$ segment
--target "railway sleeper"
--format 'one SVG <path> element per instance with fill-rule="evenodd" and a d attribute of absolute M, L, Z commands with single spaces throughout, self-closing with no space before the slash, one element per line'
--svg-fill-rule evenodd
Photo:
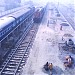
<path fill-rule="evenodd" d="M 22 69 L 23 67 L 20 63 L 19 69 Z"/>
<path fill-rule="evenodd" d="M 5 71 L 14 71 L 16 69 L 14 68 L 5 68 Z"/>
<path fill-rule="evenodd" d="M 26 49 L 27 47 L 27 46 L 24 48 L 19 48 L 16 50 L 21 51 L 22 49 L 22 51 Z"/>
<path fill-rule="evenodd" d="M 16 56 L 16 54 L 12 57 L 19 56 L 21 57 L 23 54 L 17 54 Z"/>
<path fill-rule="evenodd" d="M 18 48 L 19 50 L 23 50 L 24 48 L 28 46 L 27 44 L 23 46 L 24 47 L 20 46 Z"/>
<path fill-rule="evenodd" d="M 13 68 L 16 69 L 16 65 L 9 65 L 8 63 L 7 67 L 9 68 Z"/>
<path fill-rule="evenodd" d="M 13 56 L 15 58 L 16 56 L 19 56 L 22 57 L 24 55 L 24 53 L 19 53 L 19 54 L 16 54 Z M 15 56 L 15 57 L 14 56 Z"/>
<path fill-rule="evenodd" d="M 25 61 L 23 59 L 21 63 L 25 63 Z"/>
<path fill-rule="evenodd" d="M 27 55 L 29 54 L 29 51 L 28 51 L 24 54 Z"/>
<path fill-rule="evenodd" d="M 12 73 L 2 72 L 2 74 L 0 75 L 15 75 Z"/>
<path fill-rule="evenodd" d="M 18 53 L 21 52 L 19 53 L 24 52 L 27 50 L 23 49 L 21 50 L 19 50 L 14 53 Z"/>
<path fill-rule="evenodd" d="M 23 66 L 26 64 L 24 63 L 23 63 L 20 65 L 23 69 Z"/>
<path fill-rule="evenodd" d="M 24 59 L 30 57 L 28 55 L 24 55 Z"/>
<path fill-rule="evenodd" d="M 23 58 L 14 58 L 11 60 L 14 60 L 18 61 L 22 59 Z"/>
<path fill-rule="evenodd" d="M 21 57 L 25 54 L 23 53 L 18 53 L 20 54 L 16 54 L 11 57 L 15 57 L 14 58 L 17 56 Z"/>
<path fill-rule="evenodd" d="M 2 67 L 0 67 L 0 70 L 2 70 Z"/>
<path fill-rule="evenodd" d="M 24 63 L 22 63 L 21 66 L 22 67 L 26 64 Z"/>
<path fill-rule="evenodd" d="M 27 50 L 20 52 L 15 52 L 15 54 L 22 54 L 23 55 L 26 51 Z"/>
<path fill-rule="evenodd" d="M 18 49 L 18 51 L 25 51 L 25 49 Z"/>
<path fill-rule="evenodd" d="M 17 50 L 17 52 L 25 52 L 25 49 L 20 49 L 22 50 Z"/>
<path fill-rule="evenodd" d="M 18 70 L 16 74 L 17 75 L 21 75 L 23 71 L 22 69 L 20 70 Z"/>
<path fill-rule="evenodd" d="M 2 75 L 14 75 L 14 72 L 10 71 L 12 72 L 8 71 L 4 71 L 3 70 Z"/>
<path fill-rule="evenodd" d="M 25 47 L 18 47 L 17 51 L 18 49 L 18 51 L 23 50 L 25 50 L 27 48 L 27 44 Z"/>
<path fill-rule="evenodd" d="M 29 52 L 29 51 L 30 50 L 26 51 L 26 54 L 30 53 Z"/>
<path fill-rule="evenodd" d="M 22 56 L 24 54 L 19 54 L 15 53 L 14 56 Z"/>
<path fill-rule="evenodd" d="M 13 61 L 11 62 L 10 60 L 8 64 L 12 65 L 10 64 L 16 64 L 16 66 L 19 61 Z"/>
<path fill-rule="evenodd" d="M 24 54 L 21 56 L 17 55 L 19 56 L 16 55 L 11 58 L 13 59 L 14 58 L 18 58 L 16 59 L 21 58 L 22 58 Z"/>
<path fill-rule="evenodd" d="M 12 65 L 16 65 L 20 62 L 18 61 L 13 61 L 15 62 L 10 62 L 7 64 Z"/>
<path fill-rule="evenodd" d="M 17 72 L 21 72 L 23 67 L 19 68 L 18 68 Z"/>
<path fill-rule="evenodd" d="M 23 48 L 24 46 L 24 48 L 28 46 L 26 45 L 22 45 L 17 48 Z"/>
<path fill-rule="evenodd" d="M 24 55 L 24 59 L 28 58 L 30 56 L 28 55 Z"/>
<path fill-rule="evenodd" d="M 24 48 L 18 48 L 17 51 L 20 52 L 24 51 L 26 47 Z"/>
<path fill-rule="evenodd" d="M 9 68 L 13 67 L 15 68 L 15 67 L 19 64 L 15 62 L 16 63 L 10 63 L 5 67 L 11 67 Z"/>
<path fill-rule="evenodd" d="M 13 56 L 13 58 L 22 58 L 24 56 L 15 56 L 17 55 Z"/>
<path fill-rule="evenodd" d="M 24 56 L 28 56 L 29 54 L 30 53 L 26 53 L 25 55 L 24 53 Z"/>
<path fill-rule="evenodd" d="M 19 47 L 23 46 L 26 47 L 28 45 L 24 43 L 25 44 L 21 44 Z"/>
<path fill-rule="evenodd" d="M 26 52 L 24 56 L 28 56 L 28 54 Z"/>
<path fill-rule="evenodd" d="M 19 68 L 17 72 L 20 73 L 21 71 Z"/>
<path fill-rule="evenodd" d="M 2 72 L 9 72 L 7 73 L 11 72 L 14 73 L 14 70 L 12 69 L 8 69 L 10 70 L 5 70 Z"/>
<path fill-rule="evenodd" d="M 24 41 L 20 44 L 24 44 L 22 43 L 26 44 L 30 42 L 27 40 Z"/>
<path fill-rule="evenodd" d="M 15 53 L 23 54 L 25 52 L 23 51 L 21 52 L 17 52 Z"/>
<path fill-rule="evenodd" d="M 22 42 L 20 45 L 27 44 L 24 42 Z"/>
<path fill-rule="evenodd" d="M 25 61 L 26 64 L 27 59 L 28 58 L 24 58 L 23 61 Z"/>
<path fill-rule="evenodd" d="M 10 62 L 14 62 L 18 63 L 19 61 L 14 60 L 10 60 Z"/>

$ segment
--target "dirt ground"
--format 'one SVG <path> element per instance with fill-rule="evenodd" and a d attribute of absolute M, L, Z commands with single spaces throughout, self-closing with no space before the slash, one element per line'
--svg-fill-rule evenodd
<path fill-rule="evenodd" d="M 26 64 L 23 68 L 23 72 L 22 75 L 49 75 L 50 73 L 51 72 L 46 72 L 43 68 L 44 64 L 48 61 L 49 63 L 53 63 L 53 68 L 52 75 L 75 75 L 75 66 L 74 68 L 75 64 L 72 68 L 65 68 L 63 64 L 63 63 L 65 59 L 64 59 L 66 55 L 71 55 L 75 60 L 75 54 L 73 54 L 70 52 L 65 51 L 63 50 L 59 50 L 59 43 L 61 43 L 65 42 L 66 39 L 67 41 L 69 37 L 64 37 L 63 36 L 66 32 L 67 33 L 71 33 L 74 37 L 74 30 L 70 27 L 72 26 L 69 26 L 65 27 L 67 26 L 62 27 L 62 30 L 60 30 L 60 24 L 62 21 L 58 19 L 57 20 L 56 24 L 51 25 L 47 25 L 49 19 L 51 16 L 52 18 L 51 13 L 49 10 L 45 15 L 44 18 L 45 22 L 43 22 L 41 23 L 37 34 L 35 40 L 33 44 L 33 48 L 32 46 L 29 57 Z M 62 37 L 65 39 L 63 40 L 62 41 Z M 63 18 L 63 16 L 60 17 Z"/>

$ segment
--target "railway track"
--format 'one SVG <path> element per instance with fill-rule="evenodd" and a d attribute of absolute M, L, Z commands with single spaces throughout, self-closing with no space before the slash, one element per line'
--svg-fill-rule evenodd
<path fill-rule="evenodd" d="M 64 8 L 66 7 L 61 6 L 60 5 L 59 10 L 68 22 L 72 27 L 75 31 L 75 27 L 74 24 L 75 24 L 71 17 L 67 14 L 69 13 L 65 14 L 67 13 L 64 13 L 68 11 Z M 63 9 L 65 10 L 62 10 Z"/>
<path fill-rule="evenodd" d="M 29 31 L 27 30 L 28 31 L 27 36 L 25 32 L 24 34 L 18 43 L 15 47 L 16 48 L 12 49 L 11 53 L 8 55 L 8 57 L 4 62 L 0 68 L 0 75 L 21 75 L 22 69 L 25 64 L 30 52 L 30 49 L 32 45 L 34 39 L 39 26 L 39 25 L 34 24 L 30 29 Z"/>

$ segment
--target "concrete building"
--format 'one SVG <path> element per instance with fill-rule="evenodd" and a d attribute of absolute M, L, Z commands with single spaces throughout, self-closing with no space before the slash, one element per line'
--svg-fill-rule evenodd
<path fill-rule="evenodd" d="M 4 0 L 5 6 L 6 11 L 7 10 L 15 8 L 20 6 L 21 0 L 10 0 L 12 1 L 8 0 Z"/>
<path fill-rule="evenodd" d="M 5 9 L 5 4 L 4 0 L 1 0 L 0 3 L 0 12 L 4 11 Z"/>

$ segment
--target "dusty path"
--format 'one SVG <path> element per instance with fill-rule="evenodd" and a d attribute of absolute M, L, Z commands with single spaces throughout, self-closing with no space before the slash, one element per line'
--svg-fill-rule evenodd
<path fill-rule="evenodd" d="M 55 75 L 73 75 L 75 74 L 74 72 L 70 73 L 70 69 L 68 73 L 67 69 L 66 71 L 65 68 L 62 61 L 61 61 L 59 57 L 60 57 L 61 54 L 59 50 L 58 45 L 59 42 L 63 42 L 62 39 L 63 34 L 68 31 L 68 33 L 70 29 L 65 29 L 65 28 L 64 26 L 62 31 L 61 32 L 59 23 L 62 21 L 58 20 L 56 24 L 52 26 L 47 26 L 48 20 L 50 18 L 50 14 L 51 14 L 49 11 L 48 14 L 47 12 L 44 20 L 46 19 L 45 23 L 41 23 L 41 24 L 40 26 L 34 42 L 33 46 L 31 50 L 31 52 L 26 65 L 24 66 L 22 75 L 49 75 L 49 73 L 45 73 L 42 68 L 43 68 L 43 65 L 48 61 L 49 63 L 53 63 L 53 65 L 55 69 L 54 73 L 52 74 Z M 73 33 L 72 29 L 71 30 Z"/>

